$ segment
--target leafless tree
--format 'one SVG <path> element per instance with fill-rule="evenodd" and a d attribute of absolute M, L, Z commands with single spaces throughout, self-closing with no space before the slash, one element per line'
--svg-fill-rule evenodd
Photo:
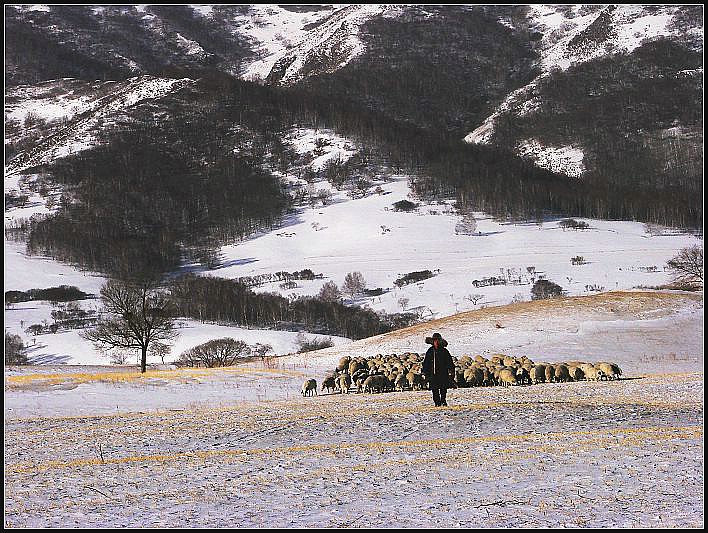
<path fill-rule="evenodd" d="M 104 285 L 100 292 L 105 318 L 101 319 L 95 328 L 85 331 L 81 335 L 101 349 L 108 351 L 115 350 L 138 349 L 140 353 L 141 373 L 146 371 L 147 357 L 148 351 L 154 342 L 171 342 L 176 336 L 172 306 L 167 293 L 160 290 L 156 284 L 148 281 L 138 282 L 127 282 L 111 280 Z"/>
<path fill-rule="evenodd" d="M 677 281 L 692 283 L 703 283 L 703 248 L 697 245 L 680 249 L 678 254 L 667 262 L 667 266 L 674 272 Z"/>
<path fill-rule="evenodd" d="M 363 276 L 360 272 L 351 272 L 346 275 L 343 285 L 343 292 L 353 298 L 358 295 L 362 293 L 366 287 L 366 283 Z"/>
<path fill-rule="evenodd" d="M 328 301 L 339 301 L 341 298 L 341 292 L 337 286 L 333 281 L 327 281 L 322 287 L 318 295 L 322 299 Z"/>

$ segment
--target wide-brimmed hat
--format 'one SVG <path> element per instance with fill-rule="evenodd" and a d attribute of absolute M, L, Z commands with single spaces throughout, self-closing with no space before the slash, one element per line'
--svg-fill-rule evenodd
<path fill-rule="evenodd" d="M 435 333 L 430 337 L 426 337 L 425 342 L 428 344 L 433 344 L 434 339 L 438 339 L 439 340 L 442 347 L 446 347 L 448 344 L 446 340 L 442 338 L 441 334 L 439 333 Z"/>

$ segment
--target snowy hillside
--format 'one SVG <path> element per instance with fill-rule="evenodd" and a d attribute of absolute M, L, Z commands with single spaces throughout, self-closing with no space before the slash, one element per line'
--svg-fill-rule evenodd
<path fill-rule="evenodd" d="M 529 30 L 540 36 L 534 48 L 539 57 L 537 62 L 541 73 L 528 84 L 510 93 L 480 125 L 465 137 L 466 142 L 477 144 L 494 144 L 495 125 L 498 120 L 531 115 L 539 111 L 543 97 L 539 92 L 540 82 L 549 76 L 596 59 L 611 57 L 620 54 L 628 55 L 647 43 L 668 40 L 681 43 L 690 49 L 701 52 L 703 48 L 703 27 L 696 22 L 687 20 L 682 9 L 676 6 L 638 6 L 634 5 L 602 6 L 568 6 L 534 5 L 528 7 L 525 24 Z M 514 146 L 518 154 L 534 161 L 538 166 L 579 178 L 586 170 L 582 163 L 584 150 L 579 139 L 571 139 L 574 145 L 560 147 L 535 139 L 525 139 Z"/>
<path fill-rule="evenodd" d="M 5 141 L 20 145 L 29 144 L 27 149 L 21 150 L 10 159 L 5 168 L 5 177 L 17 174 L 29 168 L 87 149 L 96 144 L 96 136 L 123 112 L 140 103 L 157 99 L 188 86 L 194 81 L 187 79 L 173 79 L 150 76 L 139 76 L 120 82 L 102 82 L 90 83 L 72 79 L 56 80 L 32 86 L 17 86 L 9 89 L 5 102 L 6 123 L 11 122 L 11 132 Z"/>
<path fill-rule="evenodd" d="M 606 293 L 583 297 L 528 302 L 466 312 L 351 343 L 343 350 L 337 346 L 309 354 L 289 356 L 281 359 L 282 368 L 299 368 L 304 364 L 321 369 L 322 374 L 336 365 L 343 355 L 367 357 L 381 354 L 413 352 L 422 353 L 428 348 L 423 339 L 438 331 L 449 343 L 448 349 L 456 356 L 482 354 L 487 357 L 499 353 L 520 357 L 526 356 L 537 362 L 553 362 L 573 360 L 617 362 L 627 375 L 636 376 L 646 373 L 670 373 L 699 371 L 702 367 L 703 295 L 677 292 L 653 292 L 630 291 Z"/>
<path fill-rule="evenodd" d="M 650 233 L 642 223 L 587 220 L 588 230 L 563 229 L 556 218 L 540 223 L 517 224 L 500 222 L 478 212 L 465 216 L 455 211 L 451 202 L 423 203 L 412 193 L 408 175 L 398 175 L 383 167 L 362 195 L 334 187 L 320 176 L 331 162 L 344 163 L 361 153 L 361 145 L 331 131 L 295 127 L 283 138 L 299 156 L 282 176 L 295 189 L 312 191 L 314 201 L 306 202 L 277 229 L 257 235 L 241 243 L 220 248 L 220 265 L 210 269 L 198 264 L 185 265 L 186 270 L 210 276 L 236 278 L 308 268 L 324 277 L 312 280 L 298 280 L 295 287 L 283 289 L 278 281 L 254 287 L 256 292 L 276 292 L 287 296 L 316 295 L 328 280 L 341 287 L 347 272 L 361 271 L 369 289 L 381 289 L 376 296 L 361 295 L 345 301 L 388 313 L 412 312 L 427 320 L 466 311 L 530 300 L 532 282 L 543 277 L 561 285 L 568 295 L 586 295 L 604 291 L 665 284 L 672 279 L 663 266 L 680 248 L 702 242 L 695 236 L 654 227 Z M 5 270 L 6 290 L 22 290 L 68 284 L 96 295 L 105 278 L 97 274 L 85 273 L 47 258 L 27 256 L 22 244 L 5 240 Z M 295 351 L 295 333 L 249 330 L 229 327 L 201 325 L 189 321 L 174 355 L 212 335 L 264 340 L 272 344 L 277 354 Z M 88 364 L 106 363 L 106 359 L 75 332 L 40 335 L 36 356 L 70 357 L 70 361 Z M 22 333 L 28 325 L 49 319 L 50 306 L 22 304 L 5 313 L 12 332 Z M 44 198 L 35 197 L 28 207 L 7 210 L 5 223 L 38 212 L 48 212 Z M 408 274 L 429 270 L 432 277 L 408 284 L 394 283 Z M 410 211 L 397 211 L 393 205 L 404 199 L 418 205 Z M 310 184 L 299 176 L 308 169 L 320 177 Z M 326 201 L 318 199 L 317 192 L 327 190 Z M 577 265 L 570 260 L 578 256 L 583 258 Z M 19 181 L 6 179 L 6 187 Z"/>

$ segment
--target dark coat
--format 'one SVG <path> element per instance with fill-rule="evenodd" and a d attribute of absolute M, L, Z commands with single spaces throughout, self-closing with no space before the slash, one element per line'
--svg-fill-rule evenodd
<path fill-rule="evenodd" d="M 422 369 L 429 382 L 431 389 L 440 388 L 450 388 L 451 375 L 454 373 L 455 366 L 451 355 L 446 348 L 441 347 L 436 350 L 432 345 L 427 351 L 423 362 Z"/>

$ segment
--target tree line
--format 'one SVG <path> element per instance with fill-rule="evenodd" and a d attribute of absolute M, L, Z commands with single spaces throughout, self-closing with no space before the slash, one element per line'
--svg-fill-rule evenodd
<path fill-rule="evenodd" d="M 247 327 L 299 330 L 303 328 L 310 332 L 359 339 L 379 334 L 412 324 L 417 318 L 415 314 L 397 315 L 381 315 L 369 309 L 355 306 L 347 306 L 338 300 L 304 296 L 292 299 L 273 293 L 255 293 L 246 285 L 235 280 L 188 274 L 170 281 L 167 286 L 178 316 L 190 317 L 198 320 L 237 324 Z"/>

